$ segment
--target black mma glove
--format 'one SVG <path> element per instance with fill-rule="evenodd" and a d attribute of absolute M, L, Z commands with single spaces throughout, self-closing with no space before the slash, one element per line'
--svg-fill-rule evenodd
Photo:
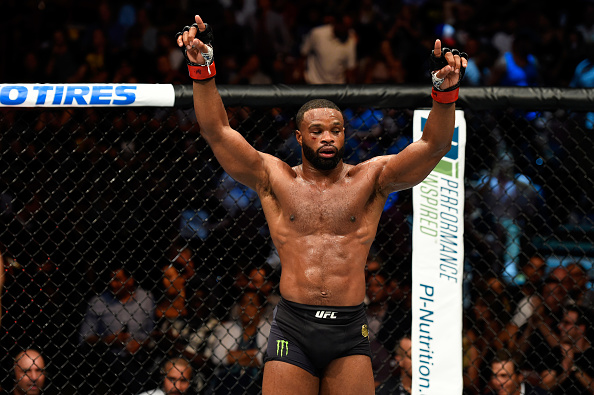
<path fill-rule="evenodd" d="M 216 75 L 216 70 L 214 62 L 213 48 L 212 44 L 214 40 L 214 37 L 212 29 L 210 25 L 205 23 L 205 31 L 200 32 L 196 23 L 191 26 L 185 26 L 181 32 L 176 33 L 176 39 L 185 32 L 190 30 L 191 27 L 195 27 L 197 30 L 196 38 L 203 42 L 208 48 L 208 52 L 200 52 L 206 62 L 203 64 L 198 64 L 191 61 L 188 57 L 185 45 L 181 46 L 180 48 L 186 60 L 190 77 L 194 80 L 204 80 L 212 78 Z"/>
<path fill-rule="evenodd" d="M 448 65 L 445 55 L 450 51 L 453 55 L 457 55 L 468 60 L 468 56 L 465 52 L 461 52 L 456 49 L 450 49 L 445 47 L 441 49 L 441 57 L 436 57 L 432 51 L 430 56 L 431 64 L 431 75 L 433 84 L 432 95 L 433 99 L 438 102 L 447 104 L 455 102 L 458 98 L 459 87 L 464 76 L 466 68 L 461 66 L 459 76 L 458 82 L 450 87 L 445 89 L 440 89 L 445 78 L 438 78 L 436 75 L 437 71 Z"/>

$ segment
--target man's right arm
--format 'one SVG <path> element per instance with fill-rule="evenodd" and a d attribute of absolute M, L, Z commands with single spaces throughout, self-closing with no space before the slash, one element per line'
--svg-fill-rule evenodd
<path fill-rule="evenodd" d="M 201 135 L 206 139 L 223 169 L 234 179 L 255 190 L 259 181 L 264 178 L 265 174 L 262 160 L 263 156 L 256 150 L 236 131 L 230 127 L 227 115 L 215 83 L 214 78 L 202 80 L 194 80 L 193 85 L 194 106 L 197 120 L 200 126 Z M 206 30 L 206 25 L 199 16 L 195 15 L 196 24 L 183 32 L 177 39 L 178 46 L 185 47 L 188 60 L 198 65 L 207 64 L 203 54 L 209 53 L 209 47 L 195 36 Z M 204 66 L 202 71 L 210 73 L 210 68 Z"/>
<path fill-rule="evenodd" d="M 248 143 L 242 135 L 230 127 L 226 112 L 213 78 L 205 82 L 197 81 L 193 82 L 194 107 L 201 134 L 206 140 L 213 151 L 219 163 L 230 176 L 237 181 L 255 190 L 259 180 L 264 177 L 264 169 L 262 161 L 262 155 L 252 146 Z"/>

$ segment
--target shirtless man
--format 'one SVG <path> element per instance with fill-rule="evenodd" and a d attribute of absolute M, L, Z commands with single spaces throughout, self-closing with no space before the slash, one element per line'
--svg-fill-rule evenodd
<path fill-rule="evenodd" d="M 201 132 L 224 170 L 236 180 L 255 190 L 258 194 L 282 265 L 280 288 L 282 299 L 276 309 L 270 335 L 263 381 L 263 394 L 374 394 L 374 384 L 363 301 L 365 296 L 365 264 L 386 199 L 391 192 L 409 188 L 421 182 L 433 169 L 450 148 L 454 127 L 457 90 L 468 58 L 456 51 L 442 51 L 440 40 L 435 41 L 433 61 L 434 104 L 424 129 L 423 137 L 396 155 L 377 157 L 355 166 L 342 162 L 345 140 L 343 115 L 335 104 L 326 100 L 315 100 L 307 103 L 298 111 L 296 138 L 302 149 L 303 165 L 291 167 L 276 157 L 257 151 L 237 132 L 231 128 L 213 78 L 216 73 L 212 49 L 212 31 L 199 16 L 195 16 L 196 23 L 177 35 L 177 44 L 186 55 L 190 76 L 193 80 L 194 106 Z"/>

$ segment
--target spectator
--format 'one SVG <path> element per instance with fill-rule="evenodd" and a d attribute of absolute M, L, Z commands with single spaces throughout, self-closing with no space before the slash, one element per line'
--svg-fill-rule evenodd
<path fill-rule="evenodd" d="M 381 147 L 378 143 L 384 131 L 382 126 L 384 117 L 383 111 L 379 110 L 359 107 L 355 109 L 349 107 L 342 112 L 347 123 L 345 133 L 346 137 L 345 146 L 345 157 L 350 161 L 356 163 L 364 161 L 381 154 Z"/>
<path fill-rule="evenodd" d="M 66 31 L 62 29 L 56 29 L 53 34 L 51 52 L 47 64 L 45 72 L 46 72 L 47 82 L 62 83 L 69 80 L 68 79 L 76 72 L 77 64 L 73 56 L 72 50 L 70 47 L 68 37 Z"/>
<path fill-rule="evenodd" d="M 304 72 L 305 82 L 309 84 L 345 84 L 354 82 L 356 73 L 356 36 L 351 27 L 352 21 L 349 16 L 337 14 L 326 17 L 327 23 L 321 26 L 313 28 L 301 46 L 301 55 L 306 58 L 306 68 Z"/>
<path fill-rule="evenodd" d="M 491 363 L 492 378 L 489 384 L 491 391 L 488 395 L 547 395 L 549 393 L 543 389 L 529 384 L 524 381 L 522 374 L 519 370 L 517 363 L 506 350 L 501 349 Z"/>
<path fill-rule="evenodd" d="M 92 351 L 96 360 L 103 362 L 107 367 L 104 372 L 97 366 L 92 367 L 93 371 L 89 384 L 96 385 L 95 380 L 103 380 L 102 384 L 112 388 L 115 393 L 138 392 L 147 381 L 150 375 L 150 369 L 145 365 L 150 363 L 145 347 L 148 343 L 149 337 L 154 327 L 154 318 L 155 304 L 152 294 L 136 285 L 136 281 L 126 269 L 121 266 L 111 271 L 111 279 L 109 283 L 109 290 L 97 296 L 91 298 L 82 324 L 79 331 L 80 340 L 83 344 L 83 355 Z"/>
<path fill-rule="evenodd" d="M 258 9 L 254 17 L 250 22 L 250 26 L 254 40 L 256 44 L 254 50 L 255 54 L 258 59 L 258 73 L 259 79 L 254 76 L 250 77 L 257 83 L 272 83 L 272 79 L 268 75 L 282 76 L 284 69 L 293 45 L 293 39 L 287 26 L 287 23 L 282 13 L 283 2 L 272 0 L 258 0 Z M 249 62 L 253 64 L 256 61 L 250 57 Z M 276 63 L 280 70 L 273 70 Z M 276 79 L 276 83 L 283 82 Z M 249 68 L 254 69 L 253 65 Z"/>
<path fill-rule="evenodd" d="M 178 251 L 172 251 L 173 256 L 169 264 L 162 267 L 163 276 L 161 280 L 161 286 L 162 294 L 157 304 L 156 313 L 157 319 L 162 321 L 166 320 L 172 322 L 179 320 L 185 321 L 188 315 L 188 300 L 192 297 L 191 290 L 187 288 L 195 273 L 195 268 L 192 258 L 193 252 L 188 248 L 183 248 Z"/>
<path fill-rule="evenodd" d="M 175 395 L 188 394 L 192 392 L 191 387 L 193 372 L 192 367 L 188 361 L 182 358 L 173 358 L 167 360 L 163 365 L 161 371 L 162 379 L 163 377 L 161 388 L 147 391 L 140 394 L 141 395 Z"/>
<path fill-rule="evenodd" d="M 567 270 L 571 283 L 569 290 L 570 301 L 579 305 L 584 305 L 584 301 L 587 293 L 587 286 L 589 281 L 588 276 L 586 271 L 582 265 L 576 262 L 573 262 L 567 265 Z"/>
<path fill-rule="evenodd" d="M 536 385 L 540 383 L 542 372 L 555 368 L 554 360 L 550 360 L 552 355 L 559 357 L 559 350 L 557 350 L 559 343 L 558 325 L 563 317 L 563 309 L 568 297 L 567 289 L 561 285 L 554 270 L 547 278 L 541 289 L 541 299 L 535 300 L 534 311 L 526 323 L 512 338 L 509 344 L 511 352 L 518 352 L 525 356 L 521 365 L 527 381 Z M 561 274 L 561 267 L 555 270 Z"/>
<path fill-rule="evenodd" d="M 368 337 L 371 344 L 372 358 L 372 365 L 376 387 L 388 378 L 390 374 L 389 360 L 391 359 L 391 353 L 379 338 L 380 331 L 384 328 L 384 324 L 388 319 L 394 313 L 393 309 L 389 312 L 389 308 L 395 305 L 388 303 L 397 286 L 395 281 L 390 278 L 384 271 L 379 270 L 369 274 L 367 279 L 366 294 L 368 302 L 366 310 L 368 326 Z M 399 330 L 400 328 L 389 327 L 390 330 Z"/>
<path fill-rule="evenodd" d="M 156 64 L 156 68 L 158 76 L 160 83 L 177 85 L 182 84 L 187 78 L 186 76 L 181 74 L 177 69 L 172 67 L 170 60 L 170 57 L 166 54 L 162 54 L 157 57 Z"/>
<path fill-rule="evenodd" d="M 464 340 L 466 344 L 464 367 L 465 371 L 464 378 L 464 386 L 465 394 L 478 394 L 487 384 L 491 376 L 490 366 L 487 361 L 494 357 L 494 353 L 503 347 L 506 334 L 504 329 L 509 320 L 509 313 L 504 291 L 505 287 L 501 281 L 496 278 L 489 278 L 483 284 L 479 284 L 479 289 L 471 313 L 466 322 Z"/>
<path fill-rule="evenodd" d="M 543 385 L 553 390 L 553 395 L 594 394 L 594 347 L 592 347 L 594 328 L 594 311 L 577 306 L 571 306 L 565 312 L 563 319 L 558 326 L 560 334 L 560 354 L 561 358 L 550 364 L 556 368 L 547 370 L 542 373 Z"/>
<path fill-rule="evenodd" d="M 111 54 L 108 50 L 107 43 L 104 31 L 98 28 L 92 32 L 92 45 L 91 49 L 84 57 L 84 62 L 73 75 L 69 78 L 67 82 L 74 83 L 80 83 L 84 82 L 93 83 L 97 83 L 108 82 L 110 75 L 109 71 L 112 58 Z"/>
<path fill-rule="evenodd" d="M 407 335 L 400 339 L 395 351 L 396 354 L 395 359 L 398 364 L 399 375 L 391 377 L 376 390 L 376 395 L 410 395 L 411 393 L 413 371 L 412 370 L 412 343 L 410 337 Z"/>
<path fill-rule="evenodd" d="M 254 267 L 247 271 L 247 283 L 244 289 L 250 292 L 255 292 L 261 295 L 264 301 L 264 308 L 261 317 L 271 323 L 273 316 L 273 311 L 280 299 L 280 296 L 274 291 L 277 281 L 275 272 L 267 263 L 258 267 Z"/>
<path fill-rule="evenodd" d="M 388 65 L 391 75 L 391 79 L 398 83 L 421 83 L 428 78 L 426 72 L 428 66 L 424 63 L 427 59 L 426 53 L 427 49 L 423 42 L 422 32 L 426 29 L 423 25 L 423 18 L 416 12 L 417 8 L 413 5 L 409 4 L 402 4 L 396 13 L 393 24 L 386 34 L 381 46 L 381 52 Z"/>
<path fill-rule="evenodd" d="M 257 85 L 270 84 L 273 82 L 270 76 L 263 70 L 261 58 L 255 53 L 248 57 L 246 62 L 240 69 L 237 74 L 232 77 L 229 81 L 229 84 L 242 84 Z"/>
<path fill-rule="evenodd" d="M 539 298 L 538 291 L 542 288 L 542 284 L 546 268 L 546 261 L 539 255 L 533 255 L 522 267 L 521 272 L 518 278 L 522 280 L 519 289 L 519 294 L 516 299 L 522 298 L 516 304 L 514 313 L 509 325 L 507 327 L 507 333 L 512 337 L 519 329 L 524 326 L 532 315 L 539 302 Z"/>
<path fill-rule="evenodd" d="M 181 65 L 185 65 L 185 59 L 182 52 L 176 47 L 172 44 L 171 40 L 170 35 L 165 32 L 161 31 L 158 35 L 156 53 L 167 56 L 170 65 L 172 69 L 180 73 L 182 69 Z"/>
<path fill-rule="evenodd" d="M 195 269 L 192 257 L 192 251 L 188 248 L 172 251 L 172 256 L 170 260 L 162 269 L 162 276 L 159 289 L 160 293 L 155 312 L 157 323 L 157 328 L 154 333 L 154 338 L 163 355 L 173 352 L 182 352 L 187 345 L 192 330 L 189 326 L 189 321 L 191 317 L 189 304 L 194 292 L 190 284 L 195 274 Z"/>
<path fill-rule="evenodd" d="M 262 296 L 255 292 L 246 292 L 239 301 L 240 311 L 238 320 L 223 322 L 215 328 L 208 341 L 208 347 L 211 353 L 211 361 L 216 367 L 214 375 L 210 382 L 206 393 L 210 395 L 219 394 L 256 394 L 260 392 L 261 378 L 261 371 L 263 367 L 263 359 L 270 330 L 270 323 L 262 319 L 262 312 L 264 307 Z"/>
<path fill-rule="evenodd" d="M 45 362 L 39 351 L 32 349 L 28 349 L 19 353 L 14 360 L 14 375 L 15 381 L 13 395 L 36 395 L 41 393 L 44 387 L 46 378 L 45 371 Z"/>
<path fill-rule="evenodd" d="M 504 151 L 500 155 L 491 173 L 483 175 L 479 180 L 476 187 L 484 200 L 484 204 L 489 208 L 503 231 L 503 238 L 502 243 L 505 247 L 503 259 L 503 279 L 509 283 L 519 274 L 517 266 L 521 249 L 521 238 L 526 220 L 536 213 L 541 204 L 540 195 L 541 188 L 532 182 L 530 178 L 520 173 L 516 173 L 514 169 L 515 163 L 511 155 Z"/>
<path fill-rule="evenodd" d="M 534 41 L 529 31 L 522 31 L 514 38 L 511 51 L 505 51 L 491 69 L 491 75 L 487 85 L 510 86 L 537 86 L 541 84 L 541 79 L 538 62 L 535 56 L 530 52 L 534 45 Z"/>

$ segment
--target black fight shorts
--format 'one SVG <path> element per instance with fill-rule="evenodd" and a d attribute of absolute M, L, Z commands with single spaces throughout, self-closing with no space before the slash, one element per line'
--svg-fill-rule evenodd
<path fill-rule="evenodd" d="M 336 359 L 352 355 L 364 355 L 371 356 L 367 322 L 364 303 L 358 306 L 338 307 L 304 305 L 281 299 L 274 311 L 268 344 L 266 361 L 282 361 L 299 367 L 318 377 L 322 377 L 324 370 L 330 362 Z"/>

